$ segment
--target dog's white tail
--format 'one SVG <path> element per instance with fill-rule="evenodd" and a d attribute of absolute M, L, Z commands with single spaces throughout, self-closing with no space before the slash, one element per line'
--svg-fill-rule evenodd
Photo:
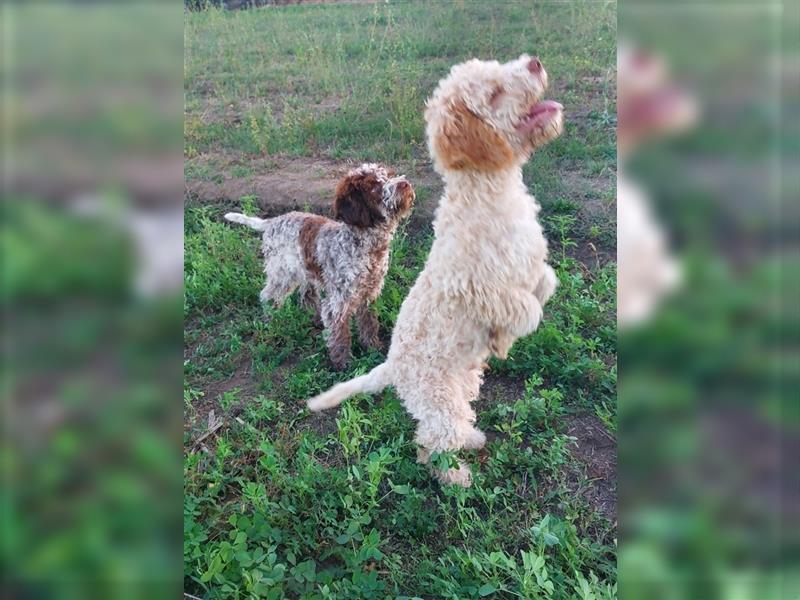
<path fill-rule="evenodd" d="M 267 220 L 249 216 L 239 213 L 225 213 L 225 219 L 229 221 L 249 226 L 253 229 L 260 231 L 264 231 Z"/>
<path fill-rule="evenodd" d="M 337 406 L 346 399 L 358 393 L 376 393 L 390 385 L 388 363 L 379 365 L 366 374 L 336 385 L 327 391 L 309 400 L 307 406 L 312 411 L 319 411 Z"/>

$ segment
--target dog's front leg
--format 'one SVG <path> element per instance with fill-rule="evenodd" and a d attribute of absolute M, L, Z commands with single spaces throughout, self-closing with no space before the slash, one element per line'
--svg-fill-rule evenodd
<path fill-rule="evenodd" d="M 544 263 L 542 275 L 535 288 L 534 293 L 543 308 L 555 291 L 558 285 L 558 279 L 553 269 L 548 264 Z"/>
<path fill-rule="evenodd" d="M 535 294 L 527 291 L 519 291 L 512 297 L 499 301 L 497 305 L 500 309 L 493 312 L 490 316 L 488 345 L 491 353 L 501 359 L 507 358 L 509 352 L 516 339 L 528 335 L 537 329 L 543 315 L 542 305 Z"/>
<path fill-rule="evenodd" d="M 359 340 L 363 346 L 373 348 L 380 350 L 382 345 L 379 335 L 379 324 L 377 316 L 371 309 L 370 305 L 366 302 L 361 304 L 356 312 L 356 322 L 359 336 Z"/>
<path fill-rule="evenodd" d="M 352 314 L 352 310 L 349 305 L 340 306 L 335 306 L 330 303 L 326 302 L 323 308 L 323 321 L 325 326 L 329 333 L 327 340 L 327 345 L 330 359 L 337 369 L 342 369 L 347 366 L 350 358 L 351 340 L 350 319 Z"/>
<path fill-rule="evenodd" d="M 489 334 L 489 350 L 491 354 L 501 359 L 506 359 L 510 350 L 517 338 L 507 329 L 499 327 L 491 327 Z"/>
<path fill-rule="evenodd" d="M 533 333 L 538 327 L 543 315 L 542 305 L 536 295 L 530 292 L 524 291 L 520 291 L 508 302 L 509 310 L 507 317 L 507 329 L 510 335 L 517 337 L 522 337 Z"/>

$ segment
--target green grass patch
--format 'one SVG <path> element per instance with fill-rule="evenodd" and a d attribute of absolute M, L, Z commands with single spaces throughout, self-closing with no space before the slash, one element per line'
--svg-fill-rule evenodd
<path fill-rule="evenodd" d="M 218 149 L 234 150 L 247 154 L 323 155 L 338 158 L 392 160 L 427 157 L 421 108 L 438 80 L 457 62 L 473 57 L 509 60 L 524 52 L 541 56 L 551 74 L 556 97 L 568 106 L 567 136 L 556 144 L 558 153 L 575 159 L 616 160 L 613 128 L 615 80 L 609 74 L 615 64 L 616 18 L 614 5 L 573 4 L 559 7 L 536 3 L 419 2 L 402 4 L 289 6 L 276 10 L 234 11 L 210 10 L 186 14 L 186 155 Z M 590 118 L 570 123 L 569 111 L 590 112 Z"/>
<path fill-rule="evenodd" d="M 474 483 L 470 489 L 441 487 L 416 460 L 412 422 L 393 390 L 350 399 L 336 411 L 311 416 L 302 401 L 338 382 L 365 372 L 383 361 L 384 354 L 355 345 L 353 363 L 344 374 L 331 370 L 321 333 L 295 296 L 280 308 L 260 306 L 257 295 L 263 283 L 258 235 L 222 221 L 222 207 L 192 205 L 186 211 L 185 278 L 185 588 L 202 598 L 497 598 L 608 599 L 616 597 L 615 525 L 575 489 L 590 485 L 564 425 L 573 414 L 592 414 L 613 436 L 616 419 L 615 265 L 588 269 L 574 257 L 590 228 L 594 241 L 613 234 L 613 224 L 603 220 L 585 224 L 581 199 L 563 175 L 567 169 L 588 177 L 608 177 L 616 168 L 613 115 L 613 70 L 616 38 L 614 5 L 515 3 L 422 3 L 294 6 L 241 12 L 203 11 L 186 16 L 186 176 L 211 181 L 218 173 L 191 160 L 198 153 L 231 152 L 242 158 L 276 154 L 362 160 L 427 160 L 421 110 L 426 97 L 452 64 L 473 56 L 506 60 L 525 52 L 542 56 L 561 101 L 588 116 L 570 121 L 566 136 L 535 155 L 525 169 L 526 181 L 543 206 L 543 221 L 560 284 L 537 333 L 516 343 L 507 361 L 492 361 L 478 409 L 478 424 L 491 438 L 483 451 L 459 453 L 473 467 Z M 432 241 L 430 229 L 400 228 L 391 245 L 391 266 L 376 306 L 383 332 L 391 331 L 403 300 L 424 264 Z M 224 425 L 198 446 L 194 441 L 207 430 L 211 409 Z M 257 210 L 255 197 L 231 198 L 247 213 Z M 244 160 L 232 176 L 250 176 Z"/>
<path fill-rule="evenodd" d="M 357 396 L 329 415 L 310 416 L 301 401 L 338 381 L 366 371 L 384 360 L 380 353 L 355 347 L 354 365 L 344 374 L 331 371 L 320 332 L 311 324 L 311 316 L 293 297 L 280 309 L 259 307 L 257 297 L 261 277 L 257 235 L 209 218 L 206 210 L 193 208 L 187 213 L 186 276 L 187 357 L 186 374 L 189 390 L 213 389 L 243 369 L 257 388 L 246 398 L 235 387 L 209 397 L 190 397 L 188 406 L 212 404 L 219 415 L 239 405 L 241 422 L 235 420 L 208 444 L 209 452 L 189 452 L 186 457 L 186 526 L 185 557 L 188 588 L 209 597 L 261 595 L 266 597 L 343 598 L 429 597 L 474 598 L 483 596 L 572 598 L 584 584 L 600 598 L 612 596 L 615 569 L 612 525 L 586 502 L 570 493 L 566 473 L 576 465 L 559 420 L 573 411 L 598 411 L 604 422 L 613 422 L 615 410 L 614 268 L 587 274 L 569 256 L 559 258 L 558 244 L 569 245 L 568 233 L 554 241 L 554 263 L 562 282 L 537 333 L 516 343 L 508 361 L 493 361 L 488 377 L 518 383 L 520 392 L 479 410 L 479 426 L 496 436 L 480 462 L 476 453 L 466 453 L 476 477 L 470 490 L 441 488 L 415 460 L 412 423 L 391 389 L 374 397 Z M 431 239 L 399 233 L 392 244 L 392 263 L 378 307 L 382 327 L 390 329 L 405 295 L 423 264 Z"/>

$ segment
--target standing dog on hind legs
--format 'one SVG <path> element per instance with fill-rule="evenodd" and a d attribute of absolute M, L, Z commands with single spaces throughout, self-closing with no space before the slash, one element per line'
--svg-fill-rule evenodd
<path fill-rule="evenodd" d="M 469 403 L 478 397 L 484 363 L 491 354 L 504 358 L 515 340 L 536 330 L 542 316 L 542 308 L 555 290 L 558 278 L 546 261 L 549 250 L 536 216 L 540 208 L 523 183 L 522 168 L 534 149 L 559 136 L 563 126 L 562 105 L 542 98 L 549 80 L 540 60 L 525 55 L 505 64 L 472 60 L 454 67 L 427 102 L 425 115 L 428 144 L 437 171 L 442 175 L 446 186 L 434 220 L 435 239 L 425 266 L 399 311 L 387 360 L 367 374 L 338 385 L 309 401 L 309 409 L 316 411 L 335 406 L 356 393 L 375 392 L 393 384 L 410 415 L 418 422 L 415 439 L 420 446 L 419 461 L 428 463 L 432 453 L 484 446 L 486 436 L 474 426 L 476 415 Z M 472 473 L 462 461 L 457 468 L 435 472 L 442 482 L 470 486 Z"/>
<path fill-rule="evenodd" d="M 389 245 L 400 221 L 409 215 L 415 198 L 413 188 L 404 177 L 396 177 L 394 172 L 376 164 L 363 164 L 346 175 L 337 186 L 333 209 L 335 220 L 309 213 L 293 212 L 270 219 L 260 219 L 237 213 L 225 214 L 227 220 L 246 225 L 263 233 L 262 247 L 267 281 L 260 294 L 261 302 L 274 301 L 279 307 L 295 289 L 300 288 L 303 300 L 312 306 L 328 332 L 327 344 L 330 358 L 337 368 L 342 368 L 349 362 L 351 346 L 350 319 L 355 316 L 362 345 L 378 348 L 380 344 L 377 318 L 370 306 L 380 294 L 389 265 Z"/>

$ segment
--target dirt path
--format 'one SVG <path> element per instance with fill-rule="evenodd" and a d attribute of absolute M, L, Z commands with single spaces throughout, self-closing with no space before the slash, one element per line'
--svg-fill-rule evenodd
<path fill-rule="evenodd" d="M 185 195 L 188 203 L 205 204 L 215 204 L 225 208 L 237 206 L 240 198 L 251 195 L 256 197 L 256 202 L 263 216 L 273 216 L 294 210 L 304 210 L 325 215 L 329 214 L 336 184 L 349 170 L 358 164 L 354 161 L 338 161 L 322 158 L 309 158 L 303 157 L 242 160 L 234 156 L 216 155 L 206 155 L 193 158 L 193 169 L 204 172 L 205 177 L 187 176 L 185 184 Z M 408 178 L 416 188 L 417 200 L 411 220 L 412 231 L 429 227 L 443 186 L 439 177 L 428 164 L 405 161 L 390 165 Z M 247 171 L 246 175 L 236 176 L 237 167 Z"/>

